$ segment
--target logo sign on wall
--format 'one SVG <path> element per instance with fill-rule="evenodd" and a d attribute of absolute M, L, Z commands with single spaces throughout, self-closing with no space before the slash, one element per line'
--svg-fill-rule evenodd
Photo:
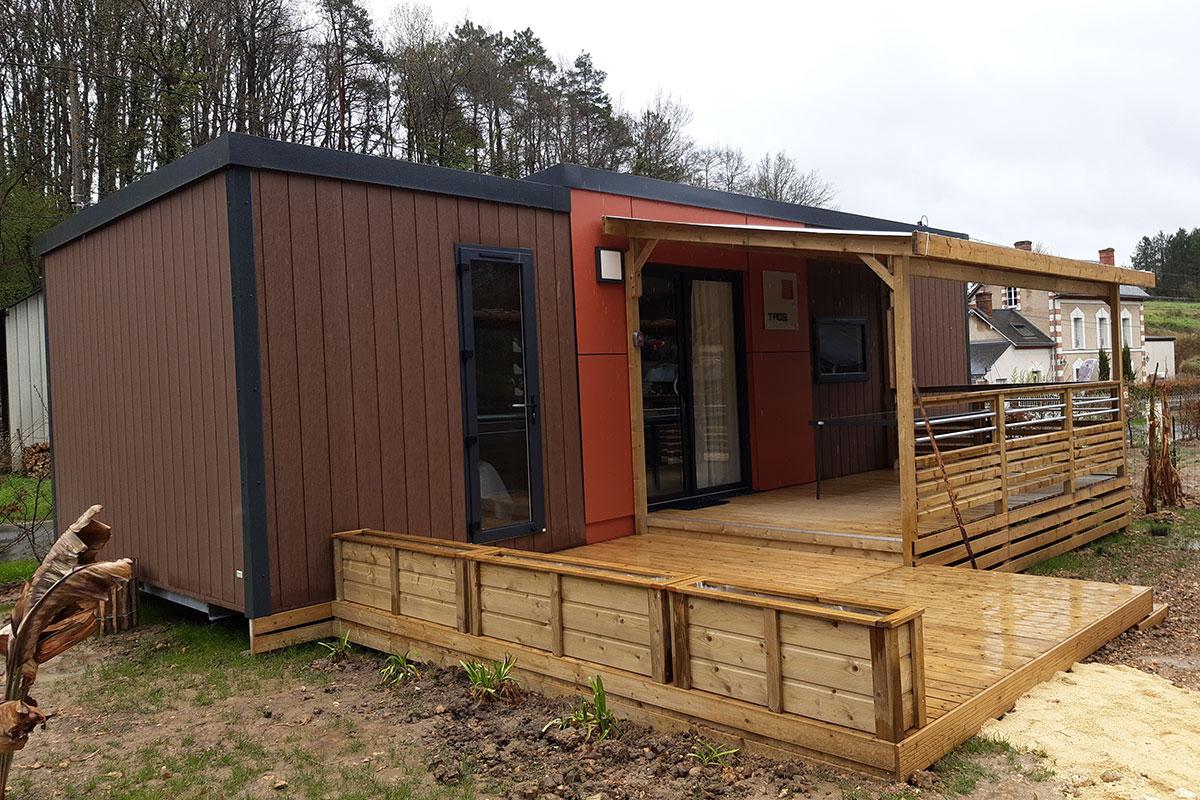
<path fill-rule="evenodd" d="M 790 272 L 764 271 L 763 276 L 764 306 L 764 327 L 768 330 L 797 330 L 799 326 L 798 303 L 796 280 L 796 275 Z"/>

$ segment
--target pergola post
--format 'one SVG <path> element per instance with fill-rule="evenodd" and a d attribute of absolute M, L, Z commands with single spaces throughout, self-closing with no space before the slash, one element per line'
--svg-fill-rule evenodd
<path fill-rule="evenodd" d="M 908 256 L 895 256 L 890 259 L 892 270 L 894 345 L 893 361 L 895 369 L 895 397 L 898 450 L 898 461 L 900 476 L 900 523 L 903 545 L 903 558 L 906 565 L 913 565 L 917 530 L 914 391 L 911 287 L 912 277 L 910 273 Z"/>
<path fill-rule="evenodd" d="M 635 533 L 644 535 L 647 531 L 648 499 L 646 469 L 641 350 L 637 338 L 640 327 L 640 299 L 642 295 L 642 269 L 657 244 L 657 240 L 644 241 L 631 238 L 625 259 L 626 273 L 624 282 L 626 306 L 628 379 L 630 410 Z"/>
<path fill-rule="evenodd" d="M 1118 282 L 1109 285 L 1108 303 L 1110 310 L 1110 342 L 1112 354 L 1110 361 L 1110 372 L 1112 379 L 1117 382 L 1116 395 L 1118 403 L 1118 412 L 1117 417 L 1124 430 L 1125 416 L 1123 358 L 1124 346 L 1121 319 L 1121 286 Z M 1128 439 L 1122 435 L 1122 456 L 1121 465 L 1118 469 L 1118 475 L 1127 474 L 1128 452 Z"/>

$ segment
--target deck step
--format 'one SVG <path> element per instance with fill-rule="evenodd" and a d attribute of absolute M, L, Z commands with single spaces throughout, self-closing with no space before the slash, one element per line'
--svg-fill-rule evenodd
<path fill-rule="evenodd" d="M 1155 603 L 1150 613 L 1140 622 L 1135 627 L 1140 632 L 1148 630 L 1157 626 L 1163 622 L 1167 618 L 1169 611 L 1169 605 L 1165 603 Z"/>
<path fill-rule="evenodd" d="M 719 541 L 784 549 L 820 554 L 864 557 L 900 563 L 903 547 L 900 537 L 894 538 L 859 534 L 815 531 L 740 524 L 724 524 L 720 522 L 663 518 L 651 514 L 648 520 L 648 532 L 697 540 Z"/>

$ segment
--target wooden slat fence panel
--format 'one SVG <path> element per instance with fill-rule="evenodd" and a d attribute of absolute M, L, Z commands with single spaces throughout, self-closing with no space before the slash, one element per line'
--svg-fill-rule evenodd
<path fill-rule="evenodd" d="M 931 451 L 917 456 L 917 504 L 920 529 L 914 552 L 916 563 L 961 564 L 969 561 L 946 489 L 947 481 L 953 489 L 979 568 L 1019 569 L 1128 525 L 1130 504 L 1120 386 L 1110 382 L 1026 387 L 969 392 L 941 393 L 924 398 L 935 428 L 942 464 Z M 965 427 L 971 431 L 969 439 L 954 434 Z"/>

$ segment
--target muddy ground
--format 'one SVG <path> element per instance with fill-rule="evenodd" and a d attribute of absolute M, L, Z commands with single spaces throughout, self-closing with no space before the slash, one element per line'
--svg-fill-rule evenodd
<path fill-rule="evenodd" d="M 739 750 L 704 763 L 697 757 L 706 745 L 735 749 L 737 743 L 699 742 L 695 733 L 664 735 L 618 719 L 616 733 L 600 744 L 572 728 L 543 730 L 549 720 L 569 714 L 573 703 L 522 692 L 512 700 L 475 702 L 462 670 L 426 668 L 397 687 L 380 684 L 384 656 L 356 647 L 339 658 L 315 643 L 259 658 L 248 657 L 244 626 L 185 617 L 176 608 L 147 601 L 142 626 L 131 634 L 91 640 L 45 667 L 33 694 L 56 716 L 15 759 L 10 797 L 113 799 L 267 798 L 425 800 L 512 798 L 519 800 L 588 800 L 812 797 L 842 800 L 897 800 L 921 797 L 1054 798 L 1081 794 L 1078 775 L 1059 774 L 1046 756 L 980 737 L 968 742 L 908 785 L 876 781 L 795 760 L 781 761 Z M 1132 666 L 1191 689 L 1200 689 L 1200 509 L 1140 521 L 1129 534 L 1111 537 L 1036 567 L 1040 573 L 1151 585 L 1172 610 L 1166 623 L 1150 631 L 1126 633 L 1090 659 Z"/>
<path fill-rule="evenodd" d="M 587 800 L 804 797 L 861 800 L 948 796 L 1038 798 L 1061 795 L 1063 787 L 1036 756 L 992 741 L 974 740 L 917 780 L 925 787 L 876 781 L 795 760 L 780 760 L 735 751 L 702 764 L 695 734 L 664 735 L 618 719 L 616 732 L 599 744 L 573 728 L 543 730 L 549 720 L 569 714 L 572 702 L 523 692 L 511 699 L 477 703 L 461 669 L 427 668 L 395 688 L 380 685 L 383 656 L 356 648 L 338 661 L 316 644 L 257 659 L 244 655 L 244 635 L 232 626 L 174 619 L 146 625 L 131 634 L 90 641 L 44 670 L 34 696 L 57 715 L 17 757 L 10 796 L 24 798 L 420 798 L 516 798 L 520 800 Z"/>

